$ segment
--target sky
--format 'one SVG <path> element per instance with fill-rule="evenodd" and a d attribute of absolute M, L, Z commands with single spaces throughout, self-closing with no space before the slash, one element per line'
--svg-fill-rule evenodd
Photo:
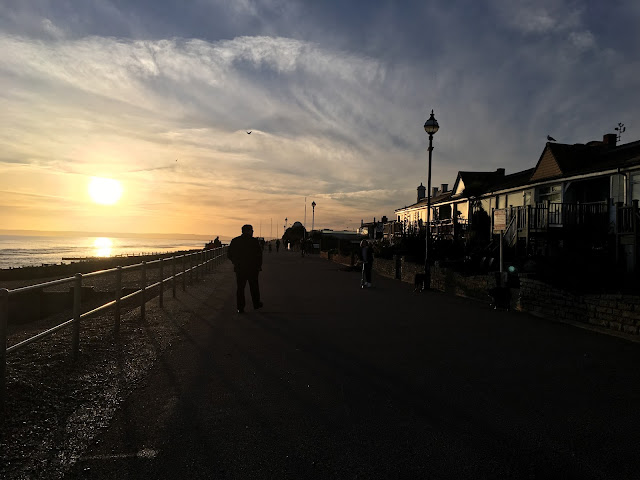
<path fill-rule="evenodd" d="M 285 223 L 304 222 L 308 228 L 352 229 L 415 202 L 417 185 L 428 182 L 428 136 L 422 128 L 432 109 L 441 129 L 433 136 L 432 185 L 453 184 L 459 170 L 490 171 L 503 167 L 508 174 L 535 166 L 550 134 L 560 143 L 584 143 L 601 138 L 623 122 L 622 144 L 640 139 L 638 119 L 640 100 L 640 1 L 537 0 L 383 1 L 190 0 L 2 0 L 0 10 L 0 229 L 149 233 L 182 233 L 229 237 L 240 234 L 242 224 L 252 223 L 257 236 L 281 237 Z M 93 177 L 117 180 L 123 194 L 114 205 L 97 204 L 87 188 Z"/>

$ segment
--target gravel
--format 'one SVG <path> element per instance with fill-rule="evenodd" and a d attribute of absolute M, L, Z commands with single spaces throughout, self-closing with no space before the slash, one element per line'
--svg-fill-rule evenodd
<path fill-rule="evenodd" d="M 228 284 L 232 276 L 231 264 L 225 263 L 215 268 L 214 274 L 206 274 L 192 280 L 184 293 L 179 283 L 176 300 L 172 298 L 170 285 L 164 293 L 164 308 L 159 308 L 157 298 L 146 303 L 146 319 L 140 320 L 140 308 L 135 308 L 122 315 L 120 330 L 114 333 L 113 313 L 109 313 L 88 319 L 82 322 L 79 357 L 74 361 L 71 354 L 71 330 L 65 329 L 9 355 L 7 366 L 7 395 L 4 415 L 0 423 L 0 479 L 59 479 L 91 443 L 99 432 L 108 425 L 119 405 L 137 386 L 144 382 L 145 375 L 162 352 L 180 339 L 184 327 L 190 320 L 192 312 L 216 289 Z M 42 321 L 32 323 L 10 332 L 9 346 L 65 318 L 68 312 L 63 312 L 58 315 Z"/>

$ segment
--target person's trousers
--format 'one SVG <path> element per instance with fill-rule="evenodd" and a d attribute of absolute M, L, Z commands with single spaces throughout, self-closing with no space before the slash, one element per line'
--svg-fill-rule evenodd
<path fill-rule="evenodd" d="M 367 283 L 371 283 L 372 271 L 372 263 L 370 262 L 366 262 L 368 263 L 364 263 L 364 268 L 365 280 Z"/>
<path fill-rule="evenodd" d="M 236 272 L 237 288 L 237 306 L 238 310 L 243 310 L 245 306 L 245 287 L 248 282 L 252 300 L 254 307 L 258 307 L 260 303 L 260 295 L 258 279 L 258 271 L 254 272 Z"/>

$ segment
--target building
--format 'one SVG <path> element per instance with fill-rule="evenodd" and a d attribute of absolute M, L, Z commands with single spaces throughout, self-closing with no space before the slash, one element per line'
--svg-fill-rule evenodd
<path fill-rule="evenodd" d="M 547 142 L 534 168 L 507 175 L 502 167 L 495 171 L 459 172 L 451 190 L 446 185 L 432 189 L 431 235 L 460 241 L 472 229 L 489 240 L 497 232 L 493 227 L 494 211 L 505 210 L 506 224 L 503 232 L 506 244 L 517 249 L 521 255 L 542 254 L 548 255 L 573 244 L 601 249 L 606 244 L 615 254 L 616 258 L 630 270 L 634 270 L 638 262 L 638 236 L 640 232 L 638 205 L 640 198 L 640 140 L 618 146 L 616 134 L 606 134 L 601 141 L 570 145 L 552 142 Z M 425 228 L 427 203 L 424 194 L 424 187 L 420 184 L 416 203 L 394 210 L 403 234 Z"/>

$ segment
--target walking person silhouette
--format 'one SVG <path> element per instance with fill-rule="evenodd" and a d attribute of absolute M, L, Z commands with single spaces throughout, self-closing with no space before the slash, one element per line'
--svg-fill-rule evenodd
<path fill-rule="evenodd" d="M 238 313 L 243 313 L 245 306 L 245 287 L 248 282 L 254 309 L 260 309 L 263 305 L 260 298 L 260 292 L 258 278 L 259 273 L 262 269 L 262 250 L 259 240 L 253 237 L 253 227 L 248 224 L 242 227 L 242 235 L 234 238 L 231 242 L 228 249 L 228 258 L 232 261 L 236 275 L 237 285 L 237 309 Z"/>

